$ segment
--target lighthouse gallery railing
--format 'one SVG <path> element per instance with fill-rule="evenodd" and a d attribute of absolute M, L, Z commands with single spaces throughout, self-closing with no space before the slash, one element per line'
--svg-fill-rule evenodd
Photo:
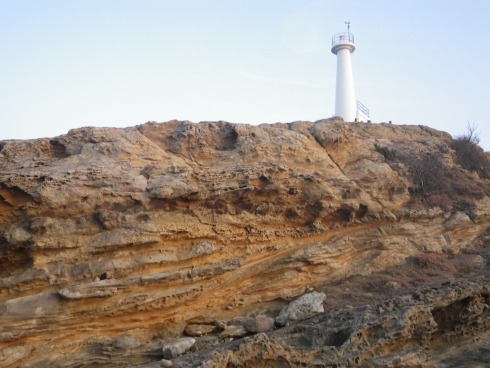
<path fill-rule="evenodd" d="M 354 43 L 354 35 L 350 33 L 346 32 L 342 32 L 344 33 L 339 33 L 333 36 L 332 39 L 332 46 L 336 45 L 337 44 L 347 42 Z"/>

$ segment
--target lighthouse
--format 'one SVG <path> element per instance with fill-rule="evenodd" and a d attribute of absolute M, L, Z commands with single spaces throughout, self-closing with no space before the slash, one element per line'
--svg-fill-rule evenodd
<path fill-rule="evenodd" d="M 369 111 L 366 107 L 356 100 L 354 86 L 351 61 L 351 55 L 355 50 L 354 35 L 350 33 L 350 22 L 345 22 L 348 26 L 348 32 L 339 33 L 333 36 L 332 41 L 332 45 L 331 52 L 337 56 L 336 92 L 335 115 L 342 117 L 344 121 L 348 122 L 361 121 L 365 121 L 369 120 Z"/>

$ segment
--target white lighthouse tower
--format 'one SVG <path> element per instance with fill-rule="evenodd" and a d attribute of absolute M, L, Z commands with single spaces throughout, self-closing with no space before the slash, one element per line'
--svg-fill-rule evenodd
<path fill-rule="evenodd" d="M 339 33 L 333 36 L 332 41 L 332 53 L 337 55 L 336 95 L 335 111 L 335 115 L 342 117 L 344 121 L 348 122 L 359 121 L 367 121 L 369 118 L 369 111 L 366 107 L 356 100 L 354 86 L 351 61 L 351 53 L 355 51 L 354 36 L 350 32 L 350 22 L 345 22 L 348 26 L 348 32 Z"/>

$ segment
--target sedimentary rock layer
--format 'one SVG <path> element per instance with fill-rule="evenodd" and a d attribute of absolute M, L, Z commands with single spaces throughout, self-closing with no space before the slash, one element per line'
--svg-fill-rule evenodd
<path fill-rule="evenodd" d="M 51 139 L 0 141 L 0 367 L 28 366 L 113 366 L 145 364 L 162 358 L 162 339 L 182 337 L 187 325 L 212 325 L 217 321 L 277 312 L 289 301 L 311 289 L 354 275 L 368 274 L 405 262 L 406 258 L 423 252 L 453 254 L 487 236 L 489 198 L 483 197 L 471 214 L 434 208 L 407 208 L 413 184 L 402 171 L 394 171 L 374 148 L 374 143 L 394 146 L 414 156 L 437 150 L 451 166 L 455 157 L 449 146 L 450 135 L 426 127 L 352 123 L 331 119 L 322 121 L 253 126 L 216 122 L 185 122 L 149 123 L 131 128 L 81 128 Z M 121 339 L 132 339 L 138 347 L 120 355 Z"/>

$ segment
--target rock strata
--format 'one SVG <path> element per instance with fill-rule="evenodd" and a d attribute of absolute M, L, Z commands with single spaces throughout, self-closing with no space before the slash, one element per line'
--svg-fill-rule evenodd
<path fill-rule="evenodd" d="M 462 355 L 471 346 L 460 336 L 474 336 L 480 349 L 486 349 L 487 281 L 442 286 L 431 294 L 423 292 L 382 304 L 339 311 L 332 315 L 321 314 L 321 288 L 355 277 L 372 275 L 392 267 L 408 267 L 412 259 L 424 254 L 438 260 L 468 254 L 457 266 L 468 274 L 486 272 L 489 258 L 483 253 L 490 241 L 488 229 L 490 201 L 485 191 L 489 182 L 458 166 L 450 135 L 422 126 L 348 123 L 336 118 L 317 121 L 253 126 L 223 122 L 170 121 L 162 124 L 152 122 L 124 129 L 84 127 L 54 138 L 0 141 L 0 367 L 83 367 L 162 366 L 162 359 L 171 360 L 175 366 L 257 366 L 259 359 L 271 366 L 313 366 L 323 359 L 339 366 L 375 362 L 389 366 L 429 361 L 427 346 L 435 354 L 448 346 Z M 413 200 L 420 190 L 407 163 L 388 161 L 382 152 L 393 152 L 421 159 L 437 152 L 440 163 L 465 180 L 460 192 L 474 195 L 455 206 L 438 206 L 427 200 Z M 316 295 L 313 301 L 293 308 L 293 302 Z M 449 341 L 464 341 L 459 349 Z M 303 323 L 313 312 L 320 314 Z M 187 341 L 172 346 L 169 341 Z M 327 295 L 324 305 L 335 296 Z"/>

